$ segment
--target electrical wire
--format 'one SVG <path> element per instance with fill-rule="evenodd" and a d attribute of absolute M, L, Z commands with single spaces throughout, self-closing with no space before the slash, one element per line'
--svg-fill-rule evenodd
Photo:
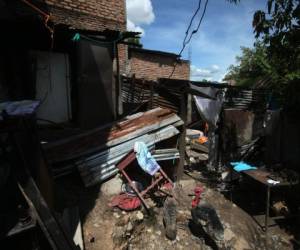
<path fill-rule="evenodd" d="M 209 0 L 206 0 L 204 7 L 204 10 L 203 11 L 197 27 L 191 34 L 190 37 L 186 43 L 188 44 L 190 42 L 193 35 L 193 34 L 197 33 L 199 29 L 203 19 L 206 12 L 208 1 Z"/>
<path fill-rule="evenodd" d="M 194 20 L 194 19 L 198 13 L 201 7 L 201 1 L 203 0 L 199 0 L 197 9 L 196 10 L 194 14 L 191 19 L 187 29 L 185 35 L 183 42 L 183 46 L 186 47 L 184 46 L 186 41 L 186 40 L 188 36 L 188 34 Z M 181 54 L 180 52 L 179 54 Z"/>
<path fill-rule="evenodd" d="M 199 3 L 197 8 L 188 26 L 184 40 L 183 39 L 183 44 L 179 54 L 178 53 L 178 57 L 182 57 L 181 56 L 187 44 L 190 43 L 191 40 L 194 34 L 195 34 L 198 32 L 204 17 L 207 9 L 208 1 L 209 0 L 206 0 L 205 5 L 204 3 L 204 8 L 202 13 L 198 24 L 196 29 L 194 29 L 190 35 L 189 39 L 187 41 L 186 39 L 188 36 L 189 31 L 192 25 L 194 19 L 199 11 L 201 7 L 201 0 L 199 0 Z M 175 71 L 176 67 L 178 63 L 179 62 L 175 61 L 172 72 L 171 73 L 168 78 L 170 79 L 173 75 Z"/>

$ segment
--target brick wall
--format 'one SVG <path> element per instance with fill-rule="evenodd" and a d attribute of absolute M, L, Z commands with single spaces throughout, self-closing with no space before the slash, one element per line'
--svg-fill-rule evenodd
<path fill-rule="evenodd" d="M 45 0 L 46 3 L 49 9 L 48 11 L 51 13 L 52 19 L 55 23 L 60 23 L 65 24 L 77 29 L 98 30 L 100 31 L 105 29 L 118 30 L 122 31 L 126 30 L 126 19 L 125 0 Z"/>
<path fill-rule="evenodd" d="M 120 74 L 126 74 L 126 72 L 128 72 L 129 63 L 128 58 L 128 46 L 123 44 L 118 44 L 118 50 L 120 70 Z"/>
<path fill-rule="evenodd" d="M 149 80 L 156 80 L 159 78 L 168 78 L 173 70 L 173 67 L 175 59 L 174 57 L 166 55 L 155 54 L 132 51 L 130 56 L 130 60 L 129 64 L 130 64 L 129 74 L 135 74 L 136 78 L 143 78 Z M 174 72 L 171 78 L 173 79 L 177 79 L 190 80 L 190 66 L 189 61 L 184 60 L 180 60 L 177 64 Z"/>

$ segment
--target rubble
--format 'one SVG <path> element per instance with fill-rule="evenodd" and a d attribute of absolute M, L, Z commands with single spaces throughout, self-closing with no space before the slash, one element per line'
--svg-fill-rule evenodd
<path fill-rule="evenodd" d="M 125 119 L 113 125 L 107 125 L 103 128 L 98 128 L 82 134 L 50 144 L 43 145 L 48 159 L 52 164 L 71 160 L 75 160 L 75 164 L 64 166 L 64 170 L 77 166 L 83 180 L 86 186 L 92 186 L 105 180 L 118 172 L 115 165 L 130 152 L 137 141 L 143 141 L 151 150 L 157 142 L 165 140 L 178 134 L 179 132 L 175 127 L 182 125 L 182 121 L 177 115 L 166 109 L 157 108 L 143 113 L 139 113 L 129 116 Z M 179 157 L 179 151 L 167 149 L 157 151 L 156 156 L 157 160 L 175 159 Z M 82 143 L 87 140 L 90 143 Z"/>
<path fill-rule="evenodd" d="M 118 249 L 165 249 L 169 250 L 174 249 L 213 249 L 202 235 L 193 235 L 189 227 L 189 220 L 191 220 L 191 201 L 193 197 L 190 196 L 192 184 L 188 185 L 184 185 L 176 188 L 180 194 L 175 195 L 180 199 L 178 204 L 177 213 L 177 235 L 175 240 L 170 240 L 165 237 L 165 231 L 163 223 L 163 213 L 162 209 L 156 209 L 153 213 L 146 217 L 140 210 L 123 214 L 122 211 L 116 211 L 120 216 L 117 220 L 115 217 L 109 222 L 112 226 L 111 244 Z M 243 211 L 239 208 L 230 204 L 230 201 L 226 200 L 223 196 L 207 187 L 204 188 L 206 193 L 204 200 L 212 205 L 218 211 L 221 221 L 224 226 L 224 240 L 226 248 L 235 250 L 246 249 L 265 249 L 265 239 L 253 220 Z M 199 183 L 184 177 L 186 183 L 194 183 L 194 185 L 199 185 Z M 280 243 L 282 249 L 290 249 L 284 243 Z M 97 217 L 101 216 L 102 213 L 98 210 Z M 110 235 L 107 235 L 105 241 L 109 241 Z M 234 219 L 238 219 L 239 223 L 233 223 Z M 144 220 L 137 219 L 142 215 Z M 280 242 L 283 240 L 279 239 Z"/>

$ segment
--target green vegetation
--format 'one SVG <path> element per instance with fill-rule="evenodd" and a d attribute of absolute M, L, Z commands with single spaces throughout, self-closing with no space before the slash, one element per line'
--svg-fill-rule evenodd
<path fill-rule="evenodd" d="M 250 86 L 259 80 L 264 79 L 270 79 L 273 85 L 273 89 L 277 92 L 282 92 L 290 82 L 300 81 L 300 0 L 267 0 L 267 11 L 260 10 L 256 11 L 253 18 L 253 25 L 255 36 L 257 40 L 253 49 L 247 48 L 242 48 L 242 55 L 237 58 L 237 66 L 231 65 L 229 69 L 229 73 L 226 75 L 225 80 L 235 80 L 238 85 L 243 85 Z"/>

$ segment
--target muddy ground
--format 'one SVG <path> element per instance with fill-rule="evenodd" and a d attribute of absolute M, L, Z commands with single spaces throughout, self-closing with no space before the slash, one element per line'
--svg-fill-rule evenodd
<path fill-rule="evenodd" d="M 219 215 L 225 229 L 225 241 L 226 249 L 234 249 L 238 250 L 247 249 L 279 249 L 277 250 L 294 249 L 290 241 L 292 237 L 283 230 L 273 226 L 269 231 L 268 244 L 262 230 L 249 215 L 219 192 L 208 186 L 206 182 L 201 182 L 189 176 L 185 175 L 182 181 L 176 186 L 177 214 L 177 238 L 173 241 L 168 240 L 165 235 L 162 217 L 162 207 L 150 200 L 147 201 L 151 207 L 151 212 L 149 216 L 144 209 L 131 212 L 125 212 L 116 208 L 112 209 L 108 205 L 114 195 L 119 192 L 120 180 L 116 177 L 102 186 L 97 186 L 88 189 L 84 188 L 77 188 L 81 185 L 74 185 L 74 181 L 64 180 L 57 184 L 68 199 L 76 202 L 80 209 L 84 238 L 84 243 L 87 250 L 134 249 L 153 249 L 157 250 L 180 249 L 213 249 L 211 244 L 191 228 L 189 222 L 191 219 L 190 210 L 193 190 L 196 185 L 201 185 L 205 187 L 205 191 L 203 199 L 213 205 Z M 190 176 L 199 175 L 199 173 L 192 173 Z"/>

